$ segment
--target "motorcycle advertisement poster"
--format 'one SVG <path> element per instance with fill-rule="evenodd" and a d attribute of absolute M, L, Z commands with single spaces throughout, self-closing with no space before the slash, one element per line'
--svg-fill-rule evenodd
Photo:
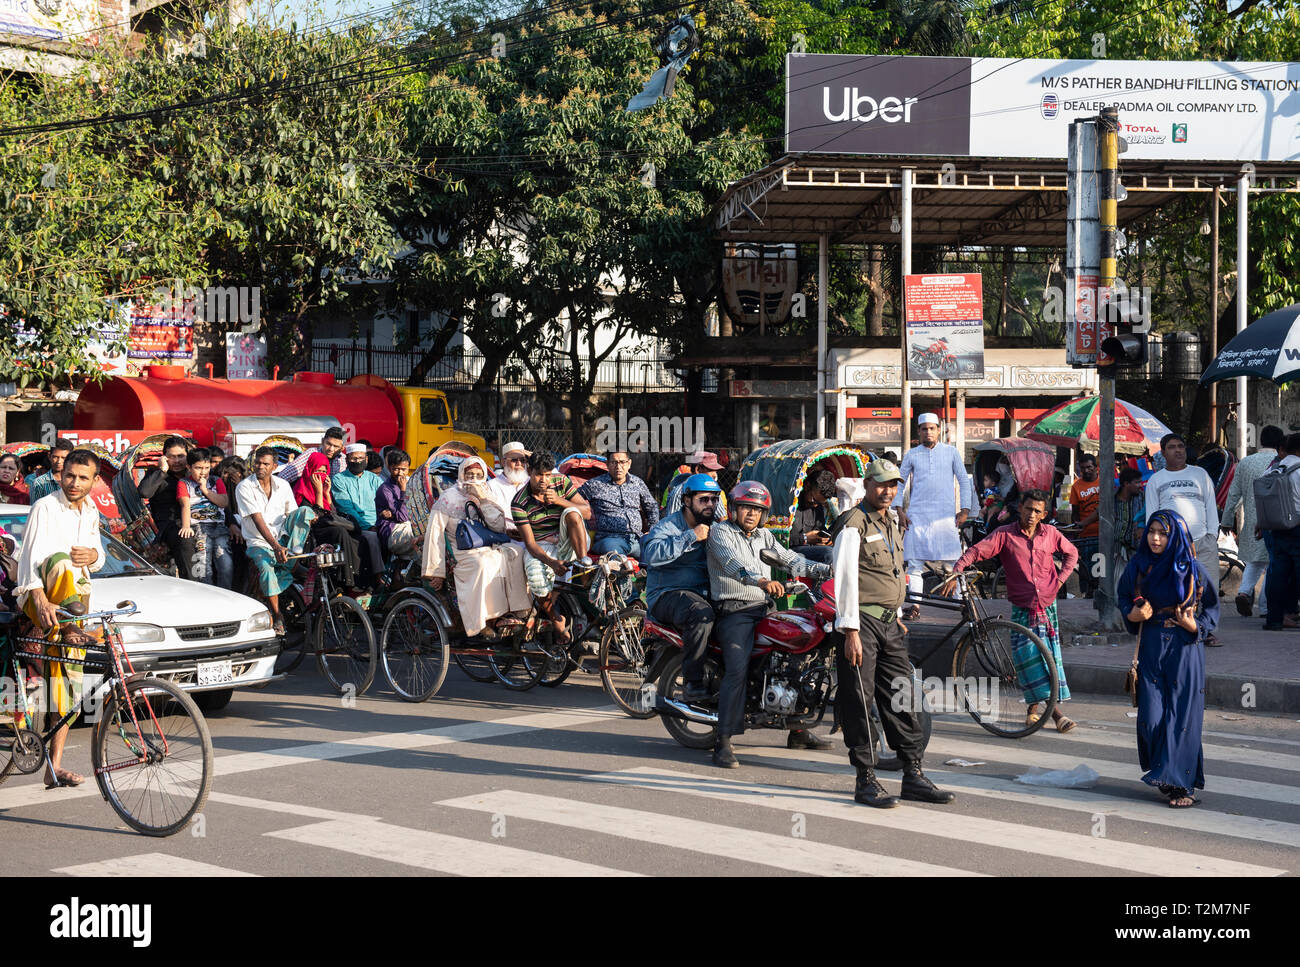
<path fill-rule="evenodd" d="M 904 287 L 908 380 L 947 380 L 984 378 L 982 277 L 979 273 L 962 274 L 907 275 Z"/>

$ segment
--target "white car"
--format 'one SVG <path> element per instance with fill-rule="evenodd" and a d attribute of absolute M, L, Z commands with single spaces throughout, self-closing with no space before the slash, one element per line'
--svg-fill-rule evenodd
<path fill-rule="evenodd" d="M 275 663 L 283 642 L 273 632 L 271 614 L 262 603 L 245 595 L 207 584 L 164 575 L 122 543 L 101 530 L 105 562 L 99 570 L 92 573 L 91 611 L 111 609 L 124 600 L 134 601 L 139 611 L 119 624 L 123 644 L 137 671 L 168 679 L 191 693 L 204 711 L 216 711 L 228 704 L 234 689 L 267 684 L 274 676 Z M 0 525 L 21 543 L 30 507 L 0 503 Z M 98 674 L 87 670 L 85 687 L 88 692 L 99 682 Z"/>

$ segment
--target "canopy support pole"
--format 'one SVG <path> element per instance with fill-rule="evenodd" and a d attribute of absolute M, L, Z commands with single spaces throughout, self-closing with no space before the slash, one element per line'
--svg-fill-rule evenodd
<path fill-rule="evenodd" d="M 819 255 L 818 272 L 818 334 L 817 403 L 817 439 L 826 439 L 826 410 L 825 397 L 827 385 L 826 363 L 827 359 L 828 291 L 828 235 L 824 232 L 818 236 Z"/>
<path fill-rule="evenodd" d="M 905 304 L 899 314 L 901 353 L 901 432 L 902 446 L 899 454 L 900 459 L 911 449 L 911 388 L 908 376 L 908 353 L 906 319 L 906 309 Z M 912 201 L 913 169 L 905 166 L 901 171 L 901 273 L 904 278 L 912 273 Z"/>
<path fill-rule="evenodd" d="M 1245 332 L 1247 324 L 1247 276 L 1248 262 L 1247 228 L 1250 175 L 1244 172 L 1239 178 L 1237 191 L 1237 333 Z M 1237 388 L 1237 436 L 1236 447 L 1238 460 L 1246 456 L 1247 436 L 1247 388 L 1245 375 L 1236 378 Z"/>
<path fill-rule="evenodd" d="M 1216 185 L 1210 200 L 1211 212 L 1211 282 L 1210 305 L 1210 340 L 1209 359 L 1213 360 L 1218 354 L 1219 284 L 1219 251 L 1220 237 L 1219 210 L 1221 202 L 1221 186 Z M 1208 438 L 1214 443 L 1218 443 L 1220 438 L 1217 401 L 1218 393 L 1218 383 L 1213 383 L 1208 387 L 1210 392 Z"/>

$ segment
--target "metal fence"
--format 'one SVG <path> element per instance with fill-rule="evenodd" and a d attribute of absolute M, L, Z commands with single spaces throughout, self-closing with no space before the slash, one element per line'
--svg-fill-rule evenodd
<path fill-rule="evenodd" d="M 340 341 L 314 344 L 312 352 L 313 369 L 330 372 L 345 380 L 359 374 L 372 373 L 397 383 L 405 383 L 422 357 L 422 352 L 371 346 L 360 340 L 349 343 Z M 595 387 L 602 390 L 620 390 L 624 392 L 681 392 L 685 385 L 681 371 L 670 368 L 670 359 L 630 354 L 614 354 L 597 366 Z M 476 352 L 454 352 L 445 356 L 429 369 L 424 384 L 444 388 L 471 388 L 483 370 L 484 356 Z M 533 381 L 526 367 L 513 358 L 502 369 L 495 384 L 502 388 L 517 389 L 534 389 Z M 553 377 L 552 367 L 544 365 L 540 369 L 543 382 Z M 707 373 L 705 391 L 711 391 Z"/>

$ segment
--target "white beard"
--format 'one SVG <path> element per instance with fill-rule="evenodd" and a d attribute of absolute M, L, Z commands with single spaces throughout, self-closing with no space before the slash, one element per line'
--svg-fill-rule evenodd
<path fill-rule="evenodd" d="M 525 483 L 529 478 L 529 473 L 525 468 L 518 470 L 506 470 L 503 474 L 504 478 L 511 484 L 518 487 Z"/>

